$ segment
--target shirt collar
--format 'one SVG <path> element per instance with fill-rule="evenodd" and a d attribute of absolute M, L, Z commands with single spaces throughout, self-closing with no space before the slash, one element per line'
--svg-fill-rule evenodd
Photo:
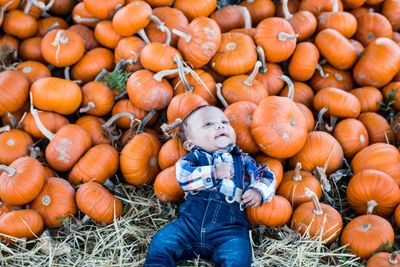
<path fill-rule="evenodd" d="M 219 154 L 224 153 L 230 153 L 232 152 L 237 153 L 241 153 L 241 149 L 235 144 L 231 144 L 223 148 L 217 150 L 212 153 L 198 146 L 194 146 L 192 149 L 192 151 L 197 151 L 210 154 L 211 155 Z"/>

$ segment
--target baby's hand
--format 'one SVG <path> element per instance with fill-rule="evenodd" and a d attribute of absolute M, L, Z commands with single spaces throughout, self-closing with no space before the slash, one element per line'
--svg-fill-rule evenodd
<path fill-rule="evenodd" d="M 261 194 L 257 191 L 253 189 L 249 189 L 245 191 L 242 196 L 242 200 L 240 204 L 249 207 L 249 206 L 256 207 L 260 205 L 262 200 L 262 198 Z"/>
<path fill-rule="evenodd" d="M 221 179 L 228 179 L 232 177 L 233 175 L 233 169 L 231 165 L 231 164 L 224 162 L 219 162 L 215 167 L 216 178 Z"/>

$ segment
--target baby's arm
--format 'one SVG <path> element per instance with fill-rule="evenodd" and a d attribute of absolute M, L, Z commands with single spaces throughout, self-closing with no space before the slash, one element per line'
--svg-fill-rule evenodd
<path fill-rule="evenodd" d="M 273 172 L 266 165 L 262 165 L 256 162 L 254 159 L 247 155 L 245 155 L 244 158 L 247 177 L 251 178 L 250 179 L 250 184 L 247 189 L 243 194 L 242 199 L 247 196 L 246 192 L 250 190 L 258 192 L 261 197 L 262 202 L 270 201 L 275 194 L 276 188 L 276 180 Z M 253 197 L 254 193 L 247 193 Z"/>
<path fill-rule="evenodd" d="M 215 185 L 215 180 L 214 169 L 213 165 L 197 166 L 187 156 L 177 161 L 176 166 L 176 175 L 178 182 L 183 190 L 183 191 L 187 192 L 192 191 L 198 191 L 206 189 L 211 187 Z"/>

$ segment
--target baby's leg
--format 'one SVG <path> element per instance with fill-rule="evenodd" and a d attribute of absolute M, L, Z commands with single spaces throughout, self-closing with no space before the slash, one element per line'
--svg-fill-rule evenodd
<path fill-rule="evenodd" d="M 176 262 L 186 259 L 191 259 L 195 257 L 191 243 L 190 233 L 185 231 L 185 227 L 180 219 L 178 219 L 165 226 L 156 233 L 153 237 L 148 249 L 146 260 L 144 266 L 147 267 L 163 267 L 176 266 Z"/>
<path fill-rule="evenodd" d="M 251 248 L 249 238 L 245 236 L 233 236 L 228 239 L 215 248 L 212 258 L 212 260 L 216 265 L 216 267 L 251 267 Z"/>

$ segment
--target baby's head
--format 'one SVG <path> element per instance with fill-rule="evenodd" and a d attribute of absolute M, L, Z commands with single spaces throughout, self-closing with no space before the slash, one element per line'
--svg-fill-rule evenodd
<path fill-rule="evenodd" d="M 236 135 L 234 130 L 230 124 L 224 112 L 217 107 L 206 105 L 207 106 L 202 106 L 195 109 L 185 117 L 181 125 L 181 136 L 185 150 L 191 150 L 194 146 L 198 146 L 207 151 L 212 152 L 225 147 L 236 142 Z"/>

